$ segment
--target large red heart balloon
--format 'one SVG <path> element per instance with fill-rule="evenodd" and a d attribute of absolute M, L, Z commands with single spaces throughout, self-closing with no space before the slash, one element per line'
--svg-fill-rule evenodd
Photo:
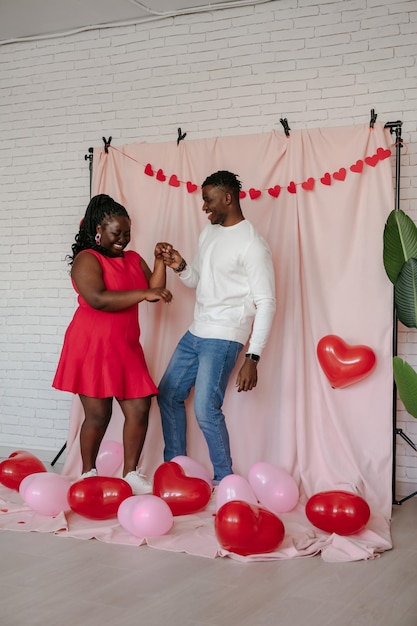
<path fill-rule="evenodd" d="M 194 513 L 204 509 L 210 500 L 212 490 L 209 484 L 203 479 L 194 477 L 188 477 L 181 466 L 177 462 L 170 461 L 164 463 L 158 467 L 154 475 L 153 490 L 153 494 L 163 499 L 169 506 L 174 516 Z"/>
<path fill-rule="evenodd" d="M 225 503 L 218 511 L 215 518 L 215 530 L 217 538 L 221 546 L 231 552 L 245 556 L 252 554 L 258 554 L 275 551 L 284 540 L 285 529 L 281 520 L 271 512 L 259 506 L 242 501 L 234 500 Z"/>
<path fill-rule="evenodd" d="M 306 516 L 312 524 L 323 531 L 340 535 L 351 535 L 360 532 L 366 525 L 370 517 L 370 508 L 366 501 L 361 497 L 353 493 L 344 491 L 329 491 L 318 493 L 309 498 L 306 504 Z"/>
<path fill-rule="evenodd" d="M 7 487 L 18 491 L 20 484 L 24 478 L 34 473 L 47 472 L 46 467 L 37 457 L 30 453 L 22 450 L 17 450 L 11 454 L 7 459 L 3 460 L 0 464 L 0 483 Z"/>
<path fill-rule="evenodd" d="M 132 490 L 129 484 L 121 478 L 96 476 L 81 480 L 71 485 L 68 492 L 68 502 L 71 510 L 89 519 L 100 520 L 109 519 L 117 516 L 118 509 L 121 503 L 127 498 L 132 496 Z"/>
<path fill-rule="evenodd" d="M 349 345 L 339 337 L 335 335 L 328 335 L 321 338 L 317 346 L 317 354 L 319 362 L 332 387 L 335 388 L 343 388 L 358 382 L 363 379 L 371 373 L 375 367 L 376 363 L 376 357 L 372 349 L 364 345 Z"/>

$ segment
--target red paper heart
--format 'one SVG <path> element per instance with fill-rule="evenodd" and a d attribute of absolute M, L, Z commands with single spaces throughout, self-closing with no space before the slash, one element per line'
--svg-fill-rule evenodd
<path fill-rule="evenodd" d="M 189 181 L 186 184 L 188 192 L 191 193 L 192 193 L 197 190 L 197 185 Z"/>
<path fill-rule="evenodd" d="M 175 174 L 172 174 L 169 180 L 169 185 L 174 187 L 178 187 L 180 186 L 180 182 Z"/>
<path fill-rule="evenodd" d="M 127 498 L 132 496 L 132 490 L 129 484 L 121 478 L 96 476 L 81 480 L 70 486 L 68 493 L 68 502 L 72 511 L 90 519 L 99 520 L 109 519 L 117 516 L 118 509 L 121 503 Z"/>
<path fill-rule="evenodd" d="M 272 196 L 276 198 L 279 196 L 281 189 L 280 185 L 275 185 L 275 186 L 268 189 L 268 193 Z"/>
<path fill-rule="evenodd" d="M 369 165 L 373 167 L 375 167 L 379 160 L 379 158 L 378 154 L 375 154 L 371 156 L 368 156 L 365 158 L 365 162 Z"/>
<path fill-rule="evenodd" d="M 243 190 L 239 192 L 239 197 L 240 199 L 244 199 L 246 196 L 247 195 L 245 191 L 243 191 Z"/>
<path fill-rule="evenodd" d="M 156 177 L 158 181 L 162 181 L 162 182 L 166 180 L 166 178 L 165 174 L 164 174 L 162 169 L 159 169 L 157 172 L 157 173 Z"/>
<path fill-rule="evenodd" d="M 330 173 L 326 172 L 324 175 L 320 180 L 322 184 L 327 185 L 331 185 L 331 178 Z"/>
<path fill-rule="evenodd" d="M 291 181 L 287 187 L 288 192 L 295 194 L 296 192 L 296 186 L 294 181 Z"/>
<path fill-rule="evenodd" d="M 231 552 L 245 556 L 252 554 L 258 554 L 275 551 L 284 540 L 285 529 L 281 520 L 271 512 L 261 507 L 238 500 L 232 500 L 222 505 L 217 512 L 215 519 L 215 530 L 217 538 L 222 547 Z"/>
<path fill-rule="evenodd" d="M 145 168 L 144 173 L 149 176 L 153 176 L 154 174 L 154 172 L 150 163 L 148 163 Z"/>
<path fill-rule="evenodd" d="M 250 188 L 249 191 L 250 198 L 253 200 L 259 198 L 261 194 L 261 191 L 253 188 Z"/>
<path fill-rule="evenodd" d="M 335 388 L 343 388 L 360 381 L 370 374 L 376 366 L 376 357 L 374 352 L 368 346 L 362 345 L 349 345 L 336 335 L 328 335 L 321 338 L 317 346 L 317 354 L 319 362 L 332 387 Z"/>
<path fill-rule="evenodd" d="M 210 499 L 212 490 L 206 481 L 200 478 L 186 476 L 182 467 L 177 463 L 173 461 L 169 461 L 164 463 L 158 467 L 154 475 L 153 494 L 163 499 L 169 506 L 173 515 L 184 515 L 197 512 L 205 508 Z"/>
<path fill-rule="evenodd" d="M 48 471 L 44 465 L 37 457 L 30 453 L 22 450 L 17 450 L 11 454 L 7 459 L 3 460 L 0 464 L 0 483 L 9 488 L 18 491 L 21 483 L 23 479 L 32 474 Z"/>
<path fill-rule="evenodd" d="M 351 492 L 339 491 L 329 491 L 315 494 L 306 502 L 306 516 L 313 525 L 326 532 L 339 534 L 345 536 L 354 534 L 359 532 L 365 527 L 369 520 L 370 516 L 370 508 L 366 501 L 361 497 Z"/>
<path fill-rule="evenodd" d="M 355 173 L 361 173 L 363 169 L 363 160 L 359 159 L 359 161 L 358 159 L 354 165 L 353 163 L 350 167 L 350 170 Z"/>
<path fill-rule="evenodd" d="M 389 157 L 391 156 L 391 150 L 389 149 L 384 149 L 380 147 L 380 148 L 377 149 L 376 153 L 380 160 L 384 160 Z"/>
<path fill-rule="evenodd" d="M 314 186 L 315 180 L 313 177 L 309 177 L 306 181 L 302 183 L 302 188 L 305 190 L 312 190 Z"/>
<path fill-rule="evenodd" d="M 333 173 L 333 178 L 336 180 L 340 181 L 344 181 L 346 176 L 346 169 L 342 167 L 337 171 Z"/>

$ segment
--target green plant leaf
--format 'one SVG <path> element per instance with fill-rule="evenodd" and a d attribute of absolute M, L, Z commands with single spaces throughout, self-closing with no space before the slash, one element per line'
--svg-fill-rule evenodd
<path fill-rule="evenodd" d="M 417 328 L 417 259 L 411 258 L 403 265 L 394 287 L 394 300 L 398 318 L 405 326 Z"/>
<path fill-rule="evenodd" d="M 385 225 L 383 237 L 383 261 L 386 272 L 391 282 L 395 284 L 404 263 L 411 258 L 417 258 L 417 228 L 412 219 L 400 210 L 393 210 L 389 215 Z"/>
<path fill-rule="evenodd" d="M 393 357 L 393 367 L 394 377 L 399 396 L 401 399 L 407 412 L 415 418 L 417 418 L 417 372 L 407 363 L 398 357 Z"/>

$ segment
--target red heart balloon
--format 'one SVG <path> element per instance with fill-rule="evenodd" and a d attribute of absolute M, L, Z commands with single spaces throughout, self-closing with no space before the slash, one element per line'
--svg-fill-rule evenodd
<path fill-rule="evenodd" d="M 310 498 L 306 504 L 306 516 L 312 524 L 323 531 L 340 535 L 351 535 L 359 532 L 365 527 L 370 517 L 370 508 L 366 501 L 361 497 L 353 493 L 344 491 L 329 491 L 317 493 Z"/>
<path fill-rule="evenodd" d="M 89 519 L 100 520 L 109 519 L 117 516 L 118 509 L 121 503 L 127 498 L 132 496 L 132 490 L 129 484 L 121 478 L 96 476 L 81 480 L 71 485 L 68 492 L 68 502 L 71 510 Z"/>
<path fill-rule="evenodd" d="M 232 552 L 245 556 L 252 554 L 258 554 L 275 551 L 284 540 L 285 529 L 281 520 L 271 512 L 258 506 L 243 501 L 235 500 L 224 503 L 217 512 L 215 519 L 215 530 L 217 538 L 222 547 Z"/>
<path fill-rule="evenodd" d="M 181 466 L 177 462 L 170 461 L 164 463 L 158 467 L 154 475 L 153 490 L 153 494 L 163 499 L 169 506 L 174 516 L 194 513 L 204 509 L 210 499 L 212 491 L 211 487 L 205 480 L 195 477 L 188 477 Z"/>
<path fill-rule="evenodd" d="M 20 484 L 24 478 L 34 473 L 47 472 L 46 467 L 37 457 L 30 453 L 22 450 L 19 450 L 14 452 L 6 459 L 0 463 L 0 483 L 7 487 L 18 491 Z"/>
<path fill-rule="evenodd" d="M 332 387 L 337 388 L 343 388 L 362 380 L 372 372 L 376 364 L 376 357 L 373 351 L 368 346 L 362 345 L 349 345 L 336 335 L 328 335 L 319 340 L 317 347 L 317 354 L 319 362 Z"/>

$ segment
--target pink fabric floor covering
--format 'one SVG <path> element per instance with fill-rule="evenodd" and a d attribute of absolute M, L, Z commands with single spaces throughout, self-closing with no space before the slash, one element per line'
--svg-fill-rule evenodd
<path fill-rule="evenodd" d="M 25 505 L 19 493 L 0 485 L 0 528 L 21 532 L 33 531 L 54 533 L 58 537 L 71 537 L 79 539 L 96 539 L 103 542 L 126 545 L 137 547 L 146 545 L 154 548 L 209 558 L 228 557 L 242 562 L 275 560 L 320 555 L 325 562 L 342 562 L 373 559 L 392 547 L 389 522 L 380 514 L 372 514 L 366 528 L 359 533 L 346 537 L 322 532 L 312 526 L 306 518 L 304 507 L 301 503 L 291 512 L 279 515 L 285 527 L 285 538 L 276 552 L 243 556 L 224 550 L 217 540 L 214 528 L 215 502 L 213 497 L 204 511 L 191 515 L 175 516 L 173 526 L 167 534 L 159 537 L 139 538 L 132 535 L 122 528 L 116 519 L 97 521 L 88 519 L 71 511 L 63 512 L 54 517 L 47 517 L 36 513 Z"/>

